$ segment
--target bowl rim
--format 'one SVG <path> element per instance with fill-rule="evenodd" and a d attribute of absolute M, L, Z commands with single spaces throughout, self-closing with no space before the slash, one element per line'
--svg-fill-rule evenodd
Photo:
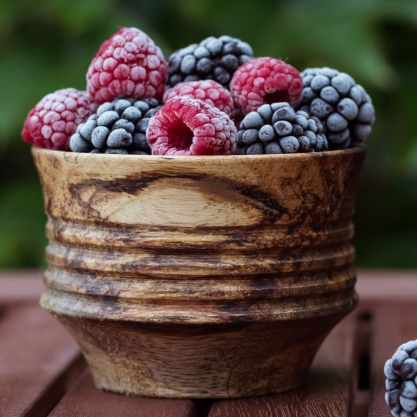
<path fill-rule="evenodd" d="M 48 155 L 56 157 L 62 157 L 67 160 L 72 159 L 72 160 L 81 158 L 87 161 L 97 161 L 105 159 L 114 161 L 119 159 L 121 163 L 130 163 L 135 159 L 142 162 L 147 161 L 172 161 L 192 163 L 197 164 L 211 162 L 220 163 L 218 162 L 239 163 L 253 161 L 294 160 L 313 158 L 319 158 L 339 157 L 343 155 L 360 154 L 366 153 L 366 144 L 360 144 L 353 147 L 345 149 L 315 152 L 284 154 L 239 155 L 213 155 L 191 156 L 175 156 L 153 155 L 97 154 L 99 153 L 83 153 L 42 148 L 35 145 L 31 145 L 31 151 L 33 155 Z"/>

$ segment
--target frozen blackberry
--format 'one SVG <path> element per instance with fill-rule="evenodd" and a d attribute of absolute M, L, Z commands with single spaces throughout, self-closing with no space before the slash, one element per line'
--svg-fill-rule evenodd
<path fill-rule="evenodd" d="M 384 371 L 386 378 L 386 387 L 387 391 L 385 395 L 385 399 L 391 410 L 391 414 L 395 417 L 415 417 L 417 414 L 417 340 L 413 340 L 401 345 L 394 354 L 385 364 Z"/>
<path fill-rule="evenodd" d="M 138 100 L 130 98 L 122 98 L 114 101 L 104 103 L 98 107 L 97 112 L 89 117 L 86 122 L 79 125 L 75 133 L 70 137 L 70 149 L 75 152 L 109 153 L 114 154 L 152 154 L 146 138 L 146 132 L 150 119 L 162 106 L 160 102 L 153 98 Z"/>
<path fill-rule="evenodd" d="M 371 132 L 375 119 L 375 111 L 370 97 L 362 86 L 356 83 L 352 77 L 345 73 L 329 68 L 308 68 L 301 73 L 303 81 L 302 101 L 299 108 L 308 112 L 320 119 L 323 123 L 323 127 L 331 149 L 338 149 L 347 148 L 365 142 Z"/>
<path fill-rule="evenodd" d="M 310 115 L 304 111 L 296 111 L 286 102 L 280 102 L 271 104 L 264 104 L 255 111 L 248 113 L 243 119 L 240 124 L 240 129 L 238 132 L 238 146 L 243 154 L 253 155 L 254 154 L 273 154 L 324 151 L 328 149 L 327 139 L 323 133 L 323 126 L 319 119 Z"/>
<path fill-rule="evenodd" d="M 213 80 L 226 87 L 228 87 L 233 74 L 239 66 L 251 60 L 253 55 L 252 48 L 246 43 L 238 39 L 227 36 L 221 36 L 217 38 L 210 36 L 199 43 L 192 44 L 175 52 L 170 56 L 168 64 L 168 71 L 167 88 L 170 88 L 181 82 L 195 81 L 209 79 Z"/>

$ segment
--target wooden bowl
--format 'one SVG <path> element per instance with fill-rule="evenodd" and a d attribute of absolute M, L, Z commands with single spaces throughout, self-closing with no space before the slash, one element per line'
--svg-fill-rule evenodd
<path fill-rule="evenodd" d="M 364 148 L 309 154 L 247 156 L 161 157 L 69 153 L 33 148 L 33 154 L 42 184 L 48 221 L 46 229 L 49 242 L 46 252 L 48 267 L 45 273 L 45 290 L 40 303 L 67 327 L 79 344 L 90 366 L 97 387 L 131 395 L 186 398 L 218 398 L 251 396 L 293 389 L 305 383 L 312 360 L 322 341 L 337 322 L 356 306 L 352 213 L 356 180 L 365 156 Z"/>

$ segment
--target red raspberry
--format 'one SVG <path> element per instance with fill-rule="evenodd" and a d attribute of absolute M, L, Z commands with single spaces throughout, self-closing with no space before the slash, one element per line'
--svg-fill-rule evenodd
<path fill-rule="evenodd" d="M 122 28 L 100 46 L 100 49 L 91 63 L 87 73 L 87 90 L 98 104 L 115 99 L 121 96 L 137 98 L 154 98 L 161 99 L 164 92 L 168 66 L 160 49 L 145 33 L 136 28 Z"/>
<path fill-rule="evenodd" d="M 97 108 L 97 104 L 93 103 L 90 97 L 86 92 L 77 90 L 72 88 L 66 88 L 47 95 L 29 112 L 26 118 L 21 135 L 24 141 L 45 148 L 61 150 L 69 150 L 69 140 L 72 134 L 75 133 L 77 126 L 85 121 Z"/>
<path fill-rule="evenodd" d="M 215 107 L 209 105 L 200 100 L 186 97 L 175 97 L 167 101 L 159 111 L 150 119 L 147 131 L 147 138 L 153 155 L 229 155 L 235 153 L 237 144 L 236 128 L 229 116 Z"/>
<path fill-rule="evenodd" d="M 218 83 L 212 80 L 201 80 L 199 81 L 183 82 L 175 85 L 174 87 L 165 91 L 163 98 L 164 103 L 170 99 L 170 98 L 178 96 L 188 97 L 202 100 L 204 102 L 212 106 L 216 107 L 230 116 L 234 108 L 233 98 L 228 90 Z"/>
<path fill-rule="evenodd" d="M 244 64 L 238 68 L 234 74 L 230 84 L 231 93 L 234 98 L 236 103 L 240 106 L 245 114 L 255 110 L 265 103 L 271 104 L 275 102 L 287 102 L 294 107 L 299 105 L 301 101 L 303 84 L 302 79 L 299 73 L 295 68 L 281 60 L 268 57 L 256 58 L 251 61 Z"/>

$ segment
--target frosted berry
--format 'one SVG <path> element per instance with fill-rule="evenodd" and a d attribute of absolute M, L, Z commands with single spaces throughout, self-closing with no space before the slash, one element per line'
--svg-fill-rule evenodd
<path fill-rule="evenodd" d="M 299 108 L 311 113 L 323 122 L 324 132 L 328 139 L 330 149 L 348 148 L 366 140 L 370 134 L 375 120 L 375 111 L 371 99 L 362 86 L 358 85 L 350 75 L 330 68 L 323 68 L 308 68 L 301 73 L 303 80 L 302 102 Z"/>
<path fill-rule="evenodd" d="M 238 146 L 242 154 L 247 154 L 251 155 L 255 154 L 308 152 L 323 151 L 328 149 L 326 137 L 322 134 L 323 126 L 319 119 L 310 115 L 303 111 L 296 111 L 286 102 L 279 103 L 264 104 L 255 111 L 250 112 L 244 118 L 240 124 L 240 129 L 238 132 Z"/>
<path fill-rule="evenodd" d="M 147 137 L 153 155 L 227 155 L 234 154 L 236 150 L 236 129 L 234 123 L 227 114 L 212 106 L 200 100 L 186 97 L 177 97 L 169 99 L 150 121 L 147 131 Z"/>
<path fill-rule="evenodd" d="M 228 90 L 218 83 L 212 80 L 200 80 L 202 81 L 185 82 L 177 84 L 172 88 L 165 91 L 163 101 L 165 102 L 173 97 L 180 96 L 188 97 L 202 100 L 204 102 L 215 107 L 231 116 L 234 107 L 233 98 Z"/>
<path fill-rule="evenodd" d="M 222 36 L 218 38 L 209 37 L 198 43 L 192 44 L 173 53 L 169 58 L 168 65 L 169 65 L 167 85 L 168 88 L 172 87 L 179 83 L 184 82 L 211 79 L 226 87 L 228 87 L 233 74 L 239 66 L 251 60 L 253 55 L 252 48 L 246 43 L 238 39 L 227 36 Z"/>
<path fill-rule="evenodd" d="M 161 99 L 164 92 L 167 72 L 167 64 L 159 47 L 155 45 L 154 41 L 138 28 L 122 28 L 101 45 L 87 72 L 87 90 L 97 103 L 109 102 L 122 96 L 137 98 L 154 98 Z"/>
<path fill-rule="evenodd" d="M 296 106 L 300 104 L 303 84 L 299 72 L 292 66 L 278 59 L 266 57 L 256 58 L 238 68 L 234 74 L 230 86 L 231 92 L 237 105 L 239 105 L 245 114 L 254 111 L 264 103 L 287 102 L 292 106 Z"/>
<path fill-rule="evenodd" d="M 391 414 L 396 417 L 415 417 L 417 413 L 417 340 L 413 340 L 401 345 L 390 359 L 385 363 L 384 371 L 386 378 L 386 387 L 387 391 L 385 397 L 386 402 L 391 410 Z"/>
<path fill-rule="evenodd" d="M 71 136 L 70 143 L 70 149 L 75 152 L 111 153 L 116 154 L 150 154 L 151 152 L 146 137 L 146 131 L 150 119 L 154 116 L 155 112 L 161 108 L 162 104 L 153 98 L 149 99 L 137 100 L 130 98 L 124 98 L 101 104 L 98 108 L 96 113 L 90 116 L 88 120 L 84 123 L 79 125 L 75 133 Z"/>
<path fill-rule="evenodd" d="M 79 124 L 83 122 L 96 110 L 97 106 L 86 92 L 77 90 L 72 88 L 67 88 L 48 94 L 30 111 L 25 120 L 22 132 L 23 141 L 45 148 L 60 150 L 69 150 L 69 140 Z"/>

